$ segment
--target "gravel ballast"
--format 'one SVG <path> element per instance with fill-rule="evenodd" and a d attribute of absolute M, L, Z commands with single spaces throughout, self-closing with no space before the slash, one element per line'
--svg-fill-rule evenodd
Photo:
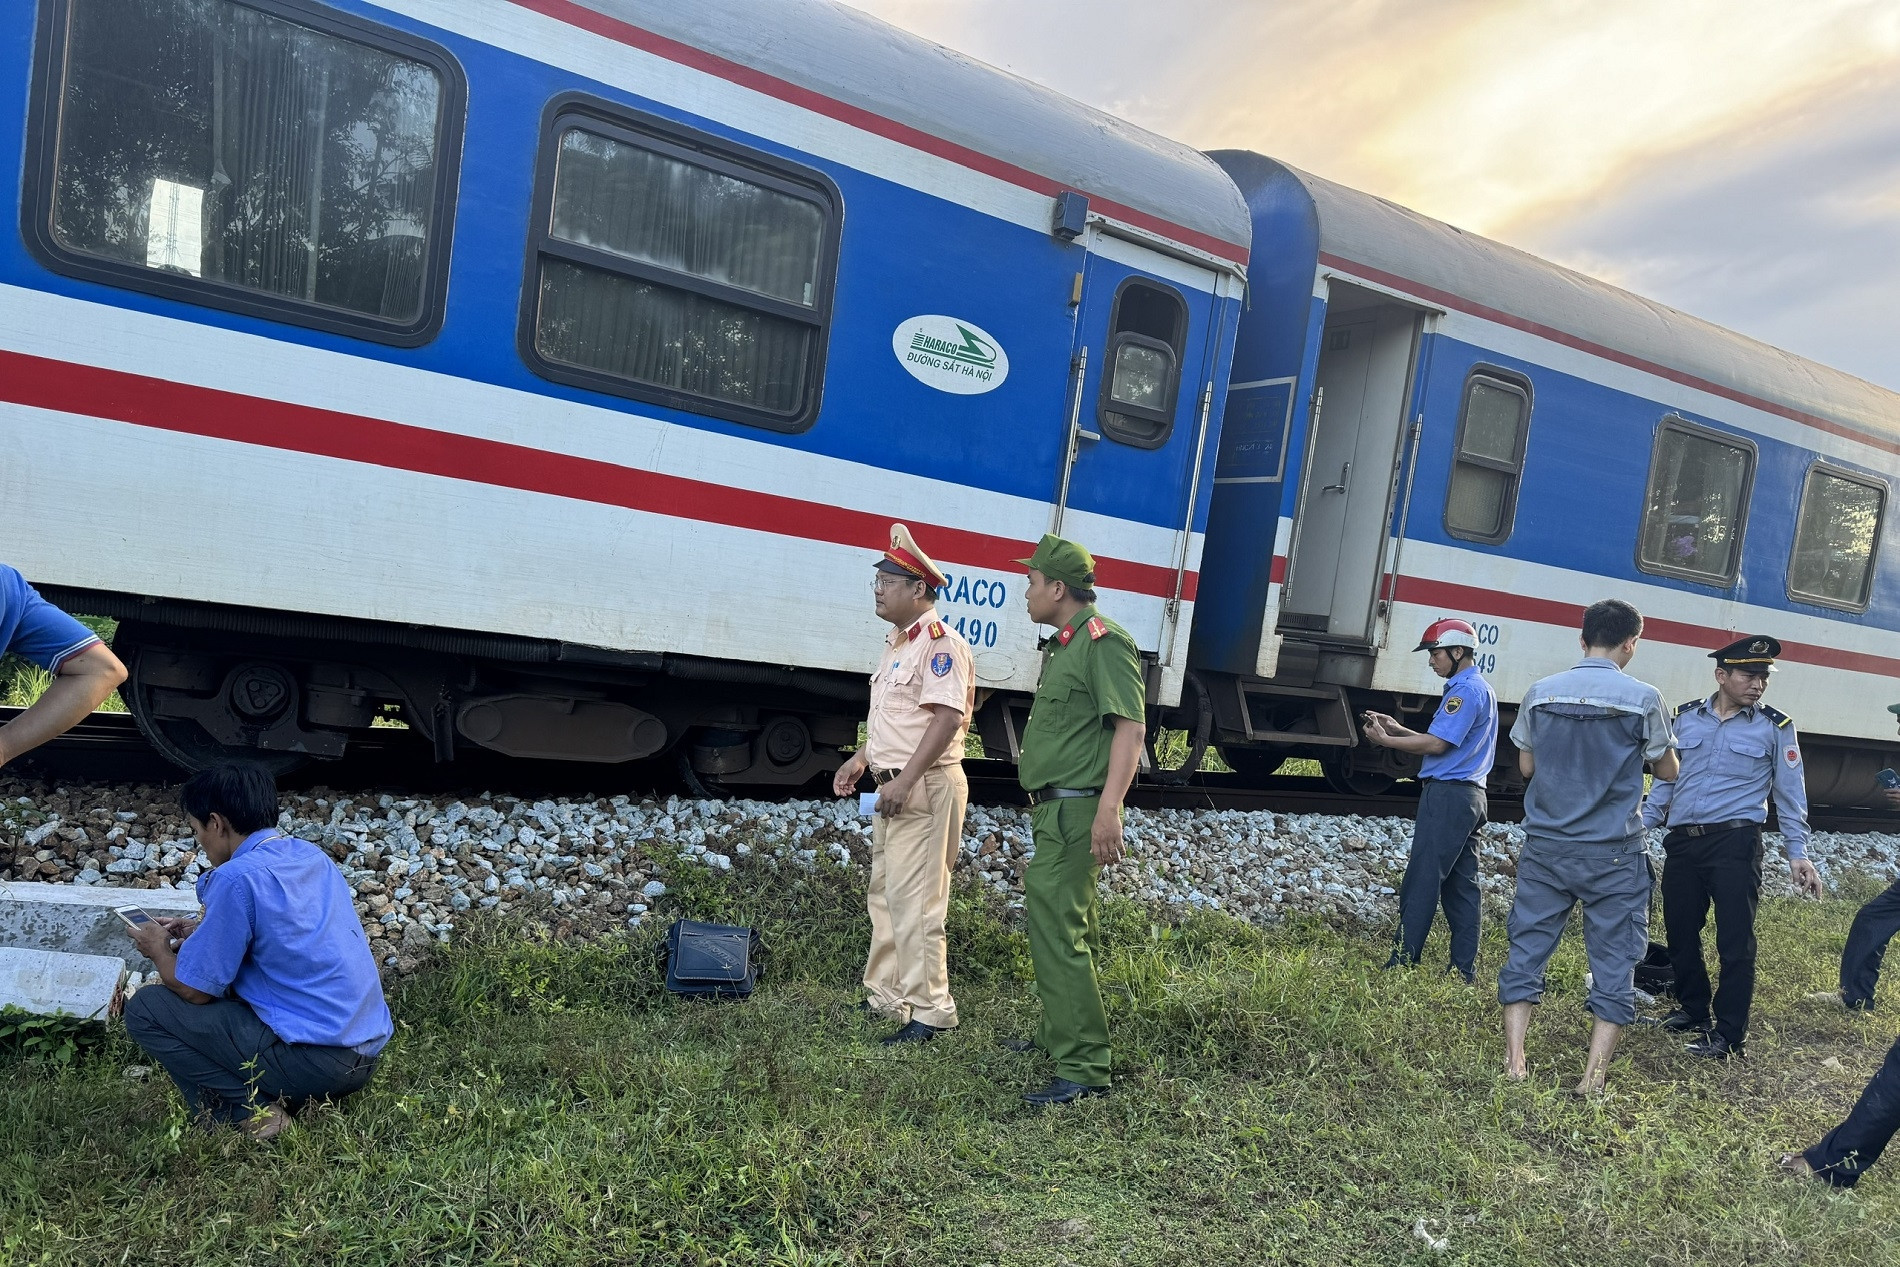
<path fill-rule="evenodd" d="M 777 867 L 868 868 L 871 823 L 857 816 L 856 799 L 777 802 L 615 798 L 528 800 L 499 795 L 451 799 L 318 791 L 283 796 L 282 829 L 324 847 L 342 868 L 379 959 L 391 970 L 406 971 L 471 913 L 534 904 L 590 932 L 643 924 L 682 869 L 727 869 L 750 855 Z M 1366 925 L 1390 925 L 1413 824 L 1402 818 L 1244 811 L 1127 811 L 1128 857 L 1103 875 L 1102 890 L 1157 904 L 1214 908 L 1263 925 L 1303 913 Z M 171 787 L 0 782 L 0 879 L 149 888 L 191 886 L 204 867 Z M 971 806 L 958 869 L 1007 900 L 1017 900 L 1032 847 L 1027 810 Z M 1900 875 L 1900 835 L 1816 833 L 1808 851 L 1830 884 L 1856 871 L 1885 883 Z M 1486 826 L 1479 870 L 1488 905 L 1500 910 L 1509 902 L 1522 830 L 1513 824 Z M 1767 890 L 1773 896 L 1791 894 L 1778 836 L 1768 836 Z"/>

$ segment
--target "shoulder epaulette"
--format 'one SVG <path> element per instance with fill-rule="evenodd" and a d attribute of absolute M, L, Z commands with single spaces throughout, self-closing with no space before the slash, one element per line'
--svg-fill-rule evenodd
<path fill-rule="evenodd" d="M 933 621 L 928 628 L 928 634 L 930 638 L 934 640 L 943 637 L 946 631 L 945 627 L 941 621 Z"/>
<path fill-rule="evenodd" d="M 1792 724 L 1792 720 L 1789 716 L 1766 704 L 1761 704 L 1757 706 L 1760 712 L 1768 718 L 1778 728 L 1785 728 Z"/>
<path fill-rule="evenodd" d="M 1108 631 L 1107 625 L 1098 617 L 1091 617 L 1087 623 L 1087 627 L 1091 640 L 1098 640 L 1106 635 Z"/>
<path fill-rule="evenodd" d="M 1702 698 L 1691 700 L 1680 705 L 1674 710 L 1674 716 L 1679 717 L 1705 702 Z"/>

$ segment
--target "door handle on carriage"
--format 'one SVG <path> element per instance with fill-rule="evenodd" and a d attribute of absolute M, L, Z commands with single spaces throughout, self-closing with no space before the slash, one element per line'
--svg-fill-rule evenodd
<path fill-rule="evenodd" d="M 1346 492 L 1350 474 L 1351 463 L 1349 461 L 1342 464 L 1342 469 L 1339 483 L 1326 485 L 1322 488 L 1321 492 L 1337 492 L 1342 493 Z"/>

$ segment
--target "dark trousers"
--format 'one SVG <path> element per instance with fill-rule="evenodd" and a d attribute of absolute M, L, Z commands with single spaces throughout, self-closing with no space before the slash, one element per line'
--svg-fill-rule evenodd
<path fill-rule="evenodd" d="M 1880 969 L 1888 943 L 1900 929 L 1900 880 L 1861 907 L 1854 918 L 1843 953 L 1840 971 L 1840 985 L 1843 1002 L 1851 1009 L 1862 1010 L 1872 1007 Z"/>
<path fill-rule="evenodd" d="M 1900 1041 L 1895 1042 L 1880 1068 L 1869 1082 L 1846 1120 L 1803 1154 L 1812 1170 L 1837 1186 L 1852 1187 L 1866 1169 L 1875 1163 L 1900 1126 Z"/>
<path fill-rule="evenodd" d="M 1410 853 L 1399 891 L 1400 925 L 1396 935 L 1393 963 L 1417 963 L 1437 912 L 1442 904 L 1450 934 L 1450 965 L 1468 980 L 1473 979 L 1480 932 L 1480 893 L 1477 876 L 1478 833 L 1487 820 L 1487 791 L 1478 784 L 1432 780 L 1423 783 Z"/>
<path fill-rule="evenodd" d="M 125 1004 L 124 1021 L 129 1035 L 168 1071 L 192 1111 L 226 1123 L 241 1122 L 259 1106 L 281 1098 L 295 1108 L 312 1099 L 340 1099 L 362 1088 L 371 1079 L 378 1057 L 360 1055 L 349 1048 L 284 1042 L 241 1000 L 223 1000 L 201 1005 L 189 1003 L 159 983 L 138 990 Z"/>
<path fill-rule="evenodd" d="M 1660 887 L 1676 996 L 1681 1009 L 1699 1021 L 1708 1021 L 1713 1010 L 1714 1028 L 1737 1047 L 1745 1040 L 1755 981 L 1757 943 L 1754 929 L 1762 882 L 1763 846 L 1759 824 L 1696 836 L 1672 830 L 1664 839 L 1665 865 Z M 1713 906 L 1720 977 L 1712 999 L 1709 973 L 1703 958 L 1701 933 Z"/>

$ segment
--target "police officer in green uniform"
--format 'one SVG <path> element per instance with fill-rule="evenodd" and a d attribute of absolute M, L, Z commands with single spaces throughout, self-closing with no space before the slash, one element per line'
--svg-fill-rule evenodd
<path fill-rule="evenodd" d="M 1045 645 L 1041 677 L 1021 744 L 1019 779 L 1031 799 L 1035 850 L 1023 882 L 1028 931 L 1043 1019 L 1035 1044 L 1055 1061 L 1055 1077 L 1047 1087 L 1025 1095 L 1030 1105 L 1048 1106 L 1106 1093 L 1110 1083 L 1110 1045 L 1106 1018 L 1093 960 L 1100 928 L 1096 884 L 1101 869 L 1122 857 L 1121 803 L 1136 771 L 1145 730 L 1144 676 L 1136 643 L 1127 632 L 1095 611 L 1095 560 L 1083 546 L 1045 534 L 1031 558 L 1017 561 L 1028 568 L 1027 607 L 1033 621 L 1059 631 Z"/>

